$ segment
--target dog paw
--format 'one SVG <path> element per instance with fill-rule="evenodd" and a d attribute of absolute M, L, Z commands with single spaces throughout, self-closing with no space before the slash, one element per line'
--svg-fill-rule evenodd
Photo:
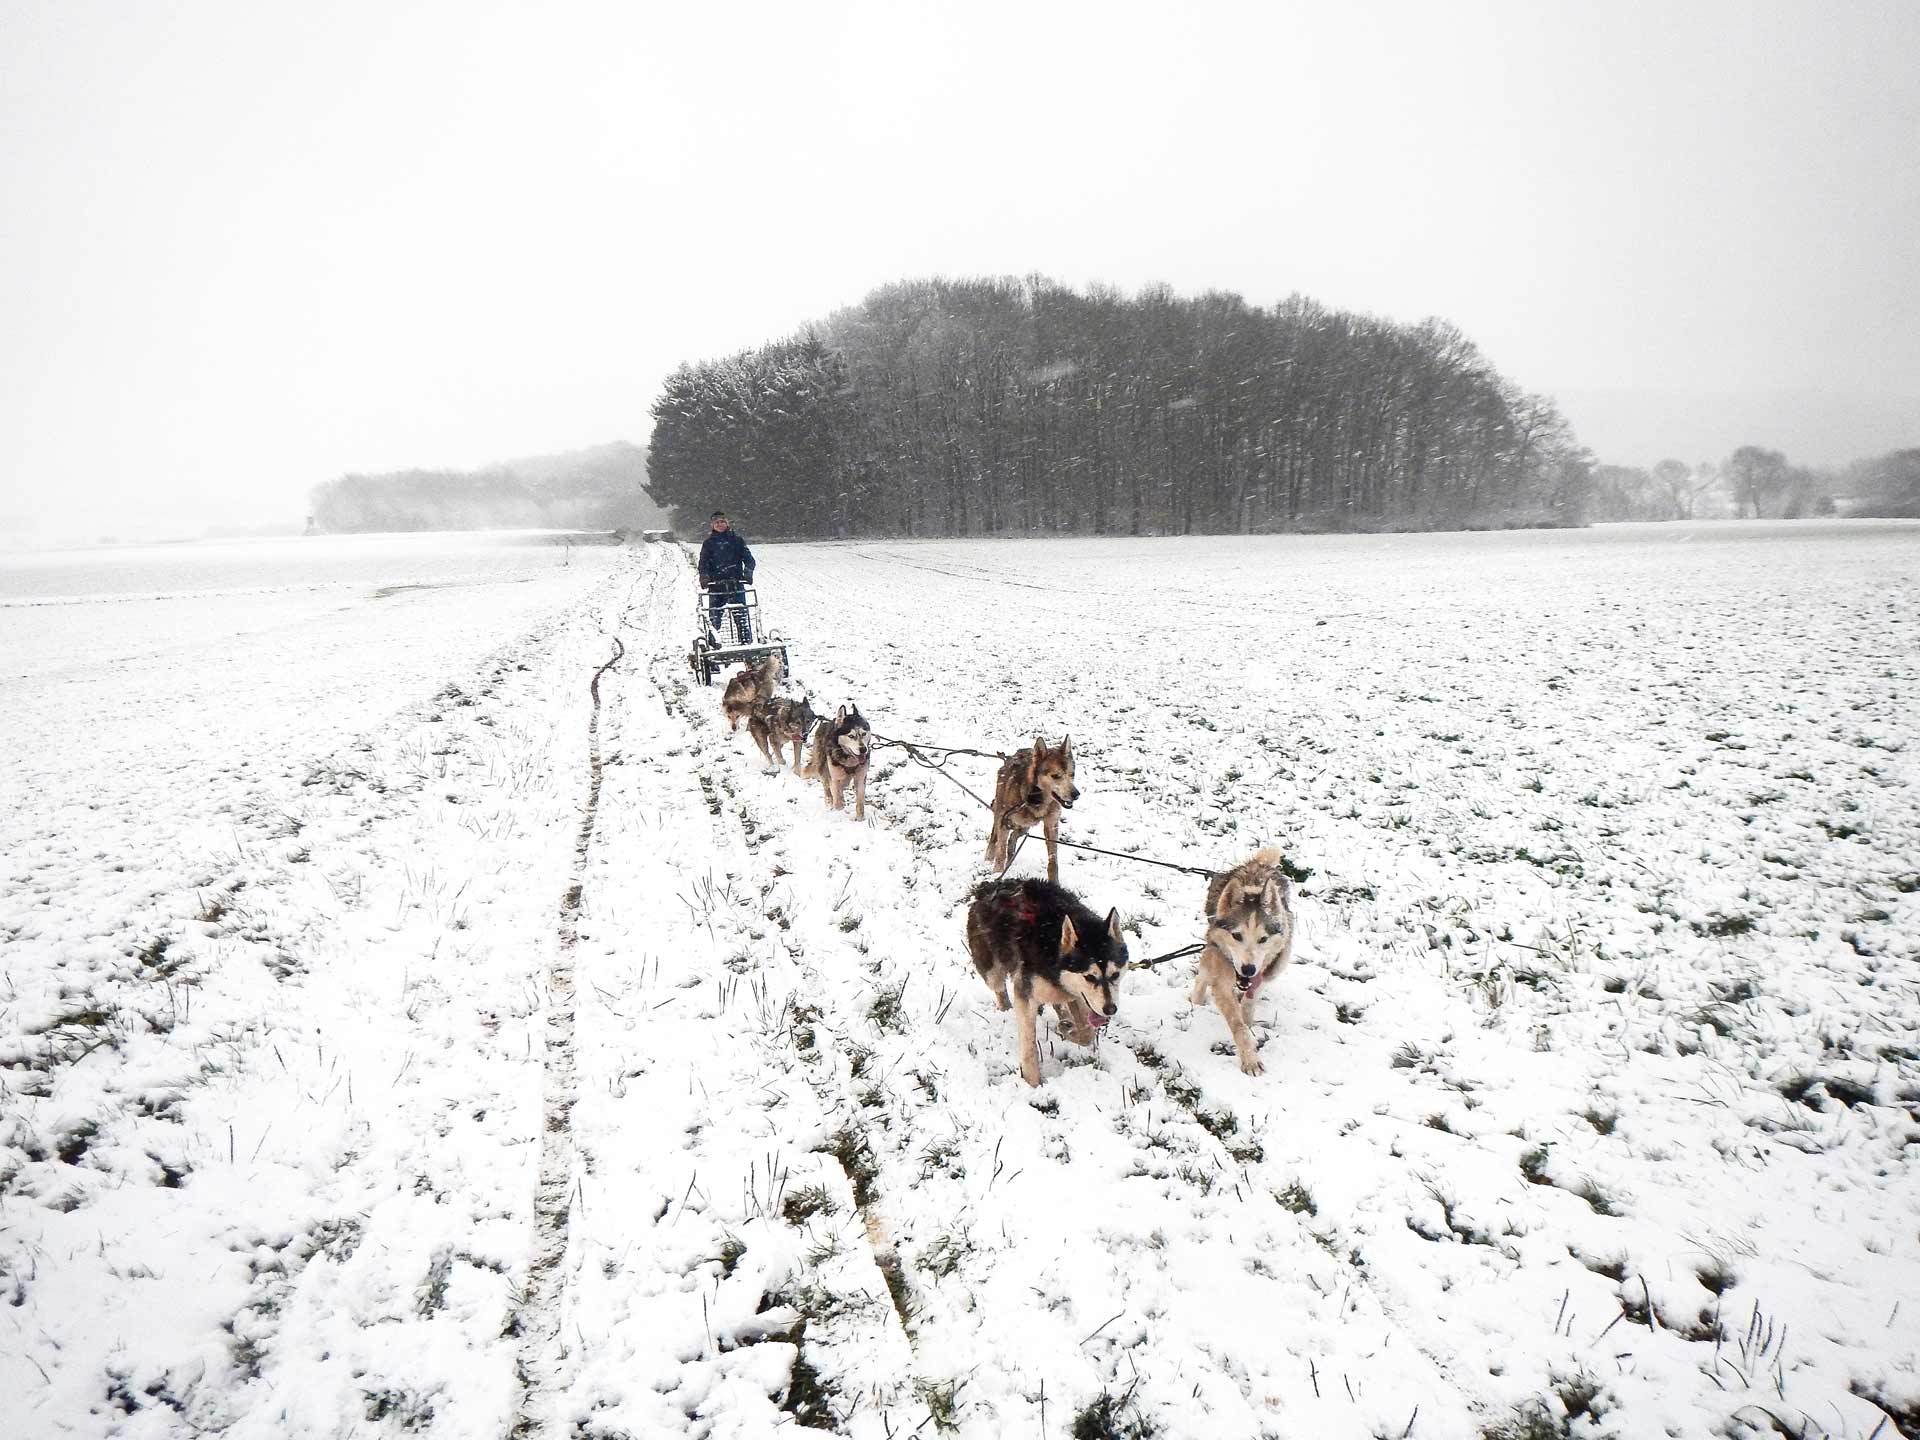
<path fill-rule="evenodd" d="M 1021 1075 L 1026 1084 L 1036 1089 L 1041 1082 L 1037 1064 L 1030 1068 L 1023 1064 L 1021 1068 Z"/>
<path fill-rule="evenodd" d="M 1260 1058 L 1257 1054 L 1243 1054 L 1239 1060 L 1239 1068 L 1246 1074 L 1250 1076 L 1260 1076 L 1264 1074 L 1264 1065 Z"/>

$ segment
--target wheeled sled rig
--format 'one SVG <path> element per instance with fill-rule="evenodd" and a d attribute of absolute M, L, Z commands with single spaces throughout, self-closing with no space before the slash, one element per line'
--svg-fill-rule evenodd
<path fill-rule="evenodd" d="M 717 622 L 713 616 L 712 591 L 697 592 L 695 636 L 688 661 L 703 685 L 711 684 L 716 674 L 733 664 L 753 662 L 775 653 L 780 657 L 783 672 L 788 668 L 787 644 L 781 636 L 764 629 L 756 591 L 751 584 L 730 586 Z"/>

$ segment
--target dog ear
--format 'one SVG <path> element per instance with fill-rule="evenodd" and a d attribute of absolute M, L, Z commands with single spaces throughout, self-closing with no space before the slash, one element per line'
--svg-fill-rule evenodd
<path fill-rule="evenodd" d="M 1027 769 L 1029 786 L 1037 777 L 1041 762 L 1046 752 L 1046 744 L 1043 737 L 1037 735 L 1030 754 L 1029 763 Z"/>
<path fill-rule="evenodd" d="M 1060 939 L 1060 953 L 1064 955 L 1070 953 L 1077 948 L 1079 938 L 1072 919 L 1070 915 L 1063 915 L 1062 920 Z"/>
<path fill-rule="evenodd" d="M 1110 938 L 1116 943 L 1124 943 L 1121 921 L 1116 908 L 1110 910 L 1107 920 L 1107 928 Z"/>
<path fill-rule="evenodd" d="M 1285 882 L 1284 877 L 1276 876 L 1269 877 L 1262 889 L 1260 908 L 1263 914 L 1276 914 L 1284 907 Z"/>
<path fill-rule="evenodd" d="M 1070 735 L 1063 737 L 1058 753 L 1064 759 L 1071 760 L 1071 742 Z"/>
<path fill-rule="evenodd" d="M 847 708 L 843 705 L 836 710 L 834 723 L 837 725 L 845 720 L 847 713 Z"/>

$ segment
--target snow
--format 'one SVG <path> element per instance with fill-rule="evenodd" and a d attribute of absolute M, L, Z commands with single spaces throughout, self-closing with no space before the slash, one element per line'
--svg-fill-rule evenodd
<path fill-rule="evenodd" d="M 984 851 L 988 761 L 955 756 L 945 777 L 881 749 L 863 825 L 760 757 L 683 664 L 695 591 L 680 547 L 554 550 L 413 537 L 309 558 L 294 545 L 154 581 L 136 568 L 56 584 L 1 571 L 0 720 L 7 730 L 0 849 L 0 1378 L 25 1436 L 484 1434 L 762 1436 L 802 1415 L 850 1434 L 1062 1435 L 1104 1395 L 1118 1434 L 1480 1437 L 1528 1413 L 1588 1435 L 1867 1434 L 1920 1408 L 1920 1057 L 1913 607 L 1920 526 L 1819 522 L 1602 527 L 1580 533 L 761 546 L 760 594 L 819 710 L 855 699 L 881 734 L 998 751 L 1071 732 L 1082 795 L 1062 834 L 1109 849 L 1220 869 L 1272 841 L 1303 869 L 1295 965 L 1261 996 L 1262 1078 L 1240 1073 L 1219 1015 L 1189 1006 L 1190 960 L 1135 974 L 1094 1048 L 1042 1032 L 1043 1085 L 1021 1083 L 1012 1028 L 966 961 L 962 920 Z M 1205 885 L 1199 877 L 1066 849 L 1062 880 L 1127 921 L 1137 958 L 1193 940 Z M 543 1165 L 561 1237 L 550 1275 L 534 1262 Z M 593 756 L 602 779 L 581 846 Z"/>

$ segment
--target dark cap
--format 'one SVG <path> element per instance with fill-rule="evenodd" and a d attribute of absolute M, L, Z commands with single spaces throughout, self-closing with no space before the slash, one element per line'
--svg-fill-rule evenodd
<path fill-rule="evenodd" d="M 725 512 L 717 510 L 710 515 L 710 520 L 729 518 Z"/>

